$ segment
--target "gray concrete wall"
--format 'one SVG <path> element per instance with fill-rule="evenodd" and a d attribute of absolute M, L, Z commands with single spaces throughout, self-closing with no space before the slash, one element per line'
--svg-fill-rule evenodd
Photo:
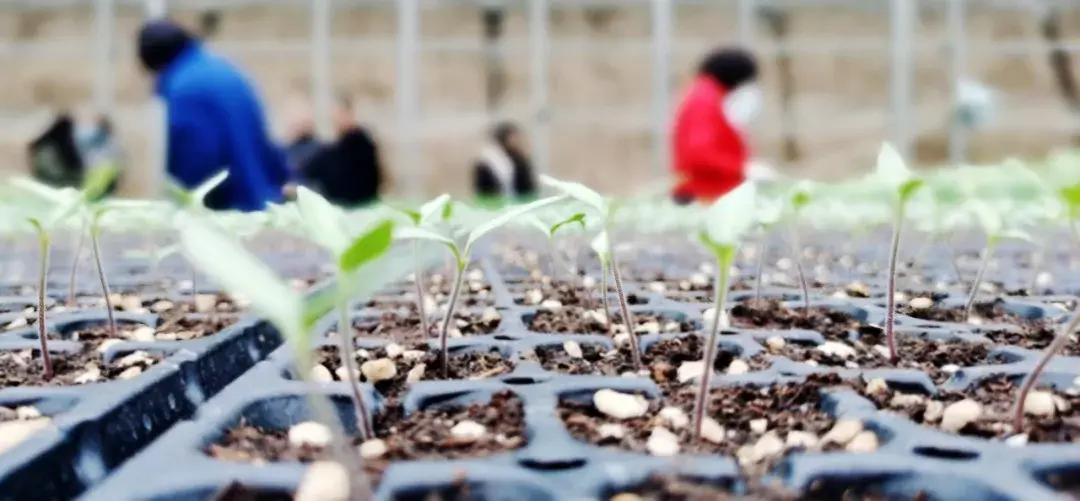
<path fill-rule="evenodd" d="M 558 8 L 552 14 L 552 41 L 576 40 L 612 44 L 613 49 L 594 51 L 557 50 L 553 55 L 550 83 L 556 121 L 552 128 L 552 170 L 556 174 L 619 192 L 629 192 L 658 177 L 651 162 L 649 20 L 645 7 L 610 9 Z M 868 168 L 880 141 L 889 137 L 887 18 L 873 9 L 805 7 L 791 11 L 791 42 L 798 51 L 793 69 L 796 90 L 793 122 L 803 155 L 791 168 L 816 177 L 835 177 Z M 67 46 L 68 55 L 1 54 L 0 103 L 0 171 L 12 172 L 23 168 L 22 145 L 44 118 L 31 111 L 80 104 L 91 96 L 93 22 L 90 8 L 22 10 L 0 6 L 0 45 L 48 43 Z M 1010 56 L 984 50 L 985 41 L 1041 43 L 1033 13 L 979 9 L 969 17 L 970 73 L 1003 91 L 1005 114 L 990 128 L 971 139 L 972 155 L 976 161 L 990 161 L 1013 155 L 1039 155 L 1068 142 L 1074 121 L 1064 108 L 1042 51 Z M 427 173 L 421 181 L 427 192 L 466 192 L 470 159 L 488 122 L 484 112 L 484 58 L 480 53 L 432 51 L 421 56 L 421 109 L 428 115 L 421 129 L 420 155 Z M 369 50 L 339 48 L 334 54 L 334 84 L 354 94 L 361 114 L 384 143 L 389 167 L 394 170 L 395 17 L 390 9 L 368 8 L 337 9 L 333 24 L 334 37 L 374 39 L 384 44 Z M 217 41 L 226 46 L 268 40 L 296 42 L 297 50 L 265 55 L 236 52 L 233 57 L 249 70 L 275 110 L 294 88 L 308 86 L 309 60 L 305 43 L 310 25 L 306 8 L 247 7 L 226 11 Z M 948 96 L 946 52 L 943 15 L 928 12 L 923 14 L 918 33 L 916 84 L 919 161 L 930 163 L 943 161 L 946 153 L 945 113 Z M 682 6 L 677 10 L 675 34 L 682 47 L 673 60 L 674 101 L 698 57 L 712 45 L 736 40 L 735 14 L 731 8 Z M 144 127 L 139 110 L 150 85 L 132 62 L 129 46 L 139 21 L 139 11 L 121 10 L 116 26 L 115 39 L 126 47 L 117 66 L 119 129 L 134 160 L 143 159 Z M 526 20 L 523 8 L 509 13 L 506 38 L 523 49 L 507 57 L 509 85 L 502 114 L 526 121 L 530 115 Z M 479 44 L 482 26 L 476 9 L 459 5 L 424 9 L 422 34 L 427 42 L 451 39 Z M 759 25 L 765 85 L 770 95 L 766 112 L 754 132 L 757 151 L 766 158 L 779 158 L 781 122 L 772 39 Z M 611 111 L 606 122 L 558 121 L 571 113 L 600 108 Z M 124 184 L 129 194 L 140 191 L 146 167 L 137 161 Z M 811 43 L 866 47 L 854 55 L 812 50 Z M 1065 29 L 1074 41 L 1080 30 L 1080 14 L 1066 15 Z M 180 11 L 179 18 L 191 22 L 194 13 Z M 401 182 L 402 172 L 391 172 Z"/>

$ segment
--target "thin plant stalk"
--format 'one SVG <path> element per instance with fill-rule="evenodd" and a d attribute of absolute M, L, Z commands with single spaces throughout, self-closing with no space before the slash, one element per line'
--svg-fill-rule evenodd
<path fill-rule="evenodd" d="M 301 379 L 307 387 L 306 398 L 311 409 L 314 420 L 328 427 L 331 433 L 332 439 L 328 448 L 331 456 L 343 465 L 351 473 L 350 477 L 359 479 L 354 482 L 350 482 L 350 491 L 353 495 L 349 499 L 370 499 L 370 484 L 363 469 L 362 460 L 350 447 L 338 415 L 328 399 L 316 383 L 310 380 L 310 374 L 314 363 L 310 351 L 310 347 L 298 347 L 295 364 Z"/>
<path fill-rule="evenodd" d="M 900 359 L 896 347 L 895 334 L 894 329 L 895 325 L 895 304 L 896 272 L 902 227 L 904 218 L 902 202 L 897 211 L 891 243 L 888 267 L 887 298 L 885 317 L 885 331 L 890 361 L 894 363 Z"/>
<path fill-rule="evenodd" d="M 1037 295 L 1036 290 L 1038 286 L 1038 280 L 1040 273 L 1045 251 L 1042 247 L 1038 247 L 1032 254 L 1032 273 L 1031 280 L 1027 287 L 1027 295 L 1032 296 Z"/>
<path fill-rule="evenodd" d="M 358 380 L 359 371 L 356 365 L 354 338 L 349 312 L 349 300 L 343 286 L 344 278 L 339 278 L 339 293 L 340 298 L 338 328 L 342 362 L 348 376 L 357 415 L 357 427 L 366 441 L 374 436 L 370 425 L 370 415 L 362 396 Z"/>
<path fill-rule="evenodd" d="M 980 265 L 970 289 L 969 297 L 965 305 L 965 319 L 970 318 L 979 290 L 980 285 L 986 270 L 989 262 L 992 257 L 996 242 L 994 237 L 989 237 L 987 246 L 984 250 Z"/>
<path fill-rule="evenodd" d="M 810 307 L 810 300 L 808 284 L 803 265 L 803 253 L 798 230 L 794 217 L 791 222 L 791 230 L 794 259 L 802 291 L 805 312 L 809 313 Z"/>
<path fill-rule="evenodd" d="M 47 273 L 48 269 L 50 248 L 50 241 L 48 236 L 43 232 L 39 232 L 40 256 L 40 264 L 38 288 L 37 323 L 43 363 L 43 378 L 46 380 L 51 380 L 53 376 L 53 368 L 50 354 L 47 347 L 47 337 L 46 314 L 45 310 L 46 302 Z"/>
<path fill-rule="evenodd" d="M 944 239 L 940 241 L 942 245 L 946 250 L 949 255 L 951 264 L 957 277 L 957 283 L 962 286 L 964 284 L 963 275 L 960 268 L 959 264 L 956 258 L 956 254 L 951 247 Z"/>
<path fill-rule="evenodd" d="M 198 272 L 196 268 L 192 267 L 191 272 L 191 290 L 190 295 L 192 307 L 192 312 L 197 312 L 197 290 L 198 292 L 197 283 L 197 274 Z"/>
<path fill-rule="evenodd" d="M 714 303 L 714 315 L 709 327 L 709 332 L 705 346 L 705 353 L 702 361 L 703 371 L 700 377 L 700 386 L 696 396 L 693 418 L 694 438 L 700 438 L 708 399 L 708 391 L 713 370 L 712 369 L 718 347 L 718 340 L 719 328 L 728 291 L 728 282 L 730 270 L 730 264 L 724 259 L 718 257 L 717 262 L 716 291 Z"/>
<path fill-rule="evenodd" d="M 420 319 L 421 330 L 425 339 L 429 334 L 429 326 L 425 303 L 425 299 L 423 273 L 419 249 L 419 240 L 413 241 L 413 247 L 415 267 L 415 282 L 417 297 L 417 306 Z"/>
<path fill-rule="evenodd" d="M 1014 407 L 1014 432 L 1019 433 L 1023 430 L 1024 407 L 1027 396 L 1054 355 L 1061 351 L 1070 340 L 1072 334 L 1080 324 L 1080 306 L 1074 311 L 1070 322 L 1059 331 L 1054 339 L 1046 349 L 1043 355 L 1025 379 L 1019 390 Z"/>
<path fill-rule="evenodd" d="M 755 290 L 755 299 L 754 304 L 760 304 L 762 295 L 762 278 L 765 258 L 768 248 L 768 230 L 762 232 L 762 239 L 759 248 L 759 252 L 756 267 Z"/>
<path fill-rule="evenodd" d="M 116 325 L 110 293 L 109 287 L 107 283 L 105 271 L 101 257 L 99 238 L 100 228 L 95 224 L 91 224 L 90 229 L 90 237 L 93 256 L 104 300 L 107 313 L 109 334 L 111 338 L 117 336 Z"/>
<path fill-rule="evenodd" d="M 88 225 L 90 221 L 85 221 L 80 232 L 78 241 L 72 262 L 68 285 L 68 298 L 67 302 L 69 306 L 74 307 L 76 299 L 76 291 L 77 271 L 85 241 L 85 237 L 89 230 Z"/>
<path fill-rule="evenodd" d="M 631 317 L 626 297 L 623 290 L 621 276 L 616 258 L 612 252 L 610 257 L 612 273 L 614 280 L 621 314 L 629 337 L 633 366 L 636 371 L 642 369 L 642 362 L 640 350 L 635 333 L 634 323 Z"/>
<path fill-rule="evenodd" d="M 608 296 L 608 275 L 609 273 L 608 266 L 602 262 L 601 265 L 601 290 L 600 292 L 604 316 L 605 322 L 605 330 L 608 335 L 612 335 L 612 325 L 610 316 L 611 312 Z"/>
<path fill-rule="evenodd" d="M 460 265 L 456 267 L 454 282 L 451 291 L 450 299 L 447 310 L 440 329 L 440 360 L 442 368 L 442 374 L 443 378 L 448 378 L 449 358 L 447 345 L 449 328 L 462 285 L 466 265 Z"/>

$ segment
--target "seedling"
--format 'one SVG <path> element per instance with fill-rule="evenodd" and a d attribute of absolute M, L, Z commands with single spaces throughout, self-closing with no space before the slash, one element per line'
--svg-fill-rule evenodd
<path fill-rule="evenodd" d="M 180 244 L 188 260 L 232 295 L 246 297 L 250 302 L 252 310 L 265 318 L 279 330 L 294 350 L 297 375 L 312 388 L 306 393 L 315 419 L 329 427 L 335 438 L 332 443 L 332 454 L 353 471 L 360 472 L 359 459 L 345 439 L 340 421 L 323 394 L 318 391 L 309 377 L 313 363 L 312 338 L 316 324 L 338 306 L 342 294 L 363 301 L 369 300 L 378 291 L 407 273 L 411 267 L 411 258 L 400 255 L 385 256 L 386 238 L 371 238 L 385 230 L 379 227 L 349 243 L 348 250 L 342 253 L 343 259 L 353 272 L 343 276 L 339 290 L 325 289 L 306 298 L 293 289 L 235 240 L 225 235 L 206 215 L 187 212 L 178 215 L 176 223 L 180 232 Z M 351 486 L 366 500 L 371 490 L 366 478 L 362 474 L 360 484 Z"/>
<path fill-rule="evenodd" d="M 393 223 L 390 219 L 375 220 L 364 234 L 354 239 L 346 233 L 343 223 L 344 213 L 320 195 L 305 187 L 298 187 L 296 202 L 311 241 L 330 253 L 335 262 L 338 285 L 337 293 L 338 327 L 342 362 L 347 374 L 356 407 L 358 426 L 365 440 L 375 437 L 370 426 L 370 414 L 363 400 L 358 380 L 359 371 L 356 366 L 355 342 L 349 309 L 349 275 L 356 273 L 360 267 L 376 259 L 390 248 L 393 240 Z"/>
<path fill-rule="evenodd" d="M 558 216 L 561 220 L 553 224 L 547 222 L 539 216 L 532 214 L 525 218 L 526 222 L 534 228 L 541 232 L 545 237 L 552 253 L 553 273 L 556 267 L 556 263 L 562 261 L 557 243 L 555 237 L 559 229 L 576 224 L 580 225 L 581 229 L 585 230 L 585 213 L 577 212 L 567 217 Z M 571 266 L 564 263 L 562 267 L 568 270 L 572 279 L 575 271 Z"/>
<path fill-rule="evenodd" d="M 751 182 L 746 182 L 718 200 L 709 208 L 707 219 L 703 228 L 698 231 L 698 239 L 716 258 L 716 290 L 714 306 L 714 314 L 709 326 L 709 333 L 706 340 L 703 361 L 703 368 L 694 408 L 693 421 L 694 437 L 700 439 L 703 421 L 706 410 L 710 382 L 719 342 L 719 327 L 722 319 L 727 316 L 724 314 L 729 285 L 729 274 L 740 244 L 756 223 L 755 219 L 745 216 L 754 210 L 756 194 L 755 185 Z"/>
<path fill-rule="evenodd" d="M 454 259 L 455 274 L 446 313 L 439 331 L 440 354 L 443 378 L 448 377 L 449 361 L 447 342 L 450 325 L 464 279 L 465 271 L 470 263 L 473 249 L 477 242 L 485 235 L 533 211 L 565 201 L 567 196 L 554 196 L 513 207 L 497 216 L 475 226 L 468 232 L 462 245 L 457 242 L 457 233 L 450 230 L 439 231 L 420 227 L 404 228 L 397 234 L 400 239 L 416 239 L 439 243 L 446 246 Z"/>
<path fill-rule="evenodd" d="M 1048 345 L 1043 354 L 1024 381 L 1019 389 L 1014 406 L 1014 433 L 1021 433 L 1023 429 L 1024 413 L 1024 406 L 1028 395 L 1053 357 L 1065 347 L 1071 339 L 1071 335 L 1080 325 L 1080 306 L 1072 312 L 1072 317 L 1068 323 L 1058 331 L 1053 341 Z"/>
<path fill-rule="evenodd" d="M 759 235 L 760 241 L 757 259 L 755 277 L 755 300 L 754 304 L 761 304 L 762 280 L 765 260 L 768 253 L 768 247 L 770 231 L 773 226 L 781 220 L 783 205 L 763 197 L 758 198 L 759 206 L 756 212 L 759 229 Z"/>
<path fill-rule="evenodd" d="M 541 175 L 541 182 L 546 186 L 554 188 L 579 201 L 595 212 L 600 217 L 602 238 L 598 237 L 592 244 L 595 251 L 600 244 L 604 248 L 603 252 L 597 251 L 601 256 L 601 262 L 607 260 L 614 280 L 621 314 L 627 333 L 630 337 L 630 344 L 634 369 L 641 370 L 642 366 L 640 348 L 636 339 L 634 325 L 622 284 L 622 280 L 617 258 L 615 254 L 610 230 L 616 214 L 622 205 L 615 200 L 601 195 L 595 191 L 579 183 L 561 181 L 546 175 Z M 603 288 L 602 293 L 606 296 L 606 284 L 602 284 Z M 605 310 L 605 315 L 611 313 Z"/>
<path fill-rule="evenodd" d="M 601 301 L 603 309 L 603 316 L 605 324 L 605 331 L 610 335 L 612 332 L 612 326 L 610 316 L 611 309 L 609 304 L 608 295 L 608 276 L 610 272 L 611 264 L 611 255 L 607 232 L 602 230 L 592 241 L 590 246 L 596 254 L 601 265 Z M 638 352 L 638 348 L 631 337 L 631 352 L 635 360 L 640 360 L 640 355 Z"/>
<path fill-rule="evenodd" d="M 887 299 L 885 325 L 885 331 L 890 360 L 894 363 L 900 359 L 896 347 L 894 330 L 895 326 L 895 306 L 896 272 L 901 233 L 903 224 L 906 204 L 925 182 L 909 170 L 900 154 L 890 144 L 884 143 L 879 153 L 874 178 L 890 193 L 893 215 L 893 230 L 888 269 Z"/>
<path fill-rule="evenodd" d="M 1031 241 L 1031 237 L 1018 228 L 1007 228 L 1002 214 L 984 202 L 977 200 L 969 201 L 969 208 L 974 212 L 977 221 L 987 236 L 986 246 L 983 251 L 981 262 L 971 287 L 967 301 L 964 308 L 964 318 L 969 320 L 983 278 L 997 244 L 1004 238 L 1013 238 Z"/>
<path fill-rule="evenodd" d="M 793 255 L 801 287 L 805 311 L 809 314 L 810 304 L 809 288 L 803 264 L 803 250 L 800 240 L 799 226 L 801 211 L 812 201 L 815 185 L 809 181 L 800 181 L 791 191 L 789 198 L 791 214 L 789 220 L 793 250 Z"/>
<path fill-rule="evenodd" d="M 415 227 L 421 227 L 426 224 L 437 223 L 447 223 L 453 215 L 453 205 L 449 194 L 444 194 L 426 203 L 417 211 L 393 207 L 407 215 Z M 424 270 L 421 266 L 420 255 L 420 240 L 413 240 L 413 252 L 416 257 L 416 267 L 414 271 L 414 280 L 416 289 L 418 313 L 420 317 L 421 331 L 425 337 L 430 333 L 428 319 L 425 304 Z"/>

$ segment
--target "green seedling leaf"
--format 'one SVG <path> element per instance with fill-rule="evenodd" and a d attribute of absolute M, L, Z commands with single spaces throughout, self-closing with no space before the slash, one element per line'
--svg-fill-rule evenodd
<path fill-rule="evenodd" d="M 1066 204 L 1069 210 L 1070 218 L 1075 219 L 1080 212 L 1076 209 L 1080 208 L 1080 183 L 1079 183 L 1064 187 L 1059 190 L 1059 194 L 1061 198 Z"/>
<path fill-rule="evenodd" d="M 731 245 L 738 245 L 742 240 L 758 224 L 753 212 L 757 203 L 757 191 L 754 183 L 747 181 L 742 184 L 713 203 L 707 210 L 704 233 L 710 241 L 720 244 Z"/>
<path fill-rule="evenodd" d="M 393 243 L 393 235 L 394 223 L 390 220 L 384 220 L 369 231 L 355 239 L 339 257 L 338 267 L 347 274 L 355 271 L 361 266 L 376 259 L 385 253 Z"/>
<path fill-rule="evenodd" d="M 415 221 L 415 225 L 433 221 L 436 217 L 440 220 L 445 221 L 450 219 L 452 215 L 452 200 L 450 194 L 443 194 L 427 202 L 420 208 L 419 215 L 419 219 Z"/>
<path fill-rule="evenodd" d="M 250 301 L 252 309 L 266 318 L 287 335 L 307 332 L 301 330 L 304 315 L 300 296 L 287 285 L 268 267 L 222 231 L 204 218 L 193 214 L 181 213 L 177 217 L 177 225 L 180 230 L 180 245 L 186 257 L 194 266 L 213 279 L 224 289 L 232 294 L 242 296 Z"/>
<path fill-rule="evenodd" d="M 891 186 L 899 186 L 911 178 L 913 174 L 908 168 L 902 156 L 895 149 L 891 144 L 887 143 L 883 143 L 878 155 L 875 173 L 879 180 Z"/>
<path fill-rule="evenodd" d="M 568 218 L 551 226 L 549 230 L 547 230 L 548 234 L 552 236 L 560 229 L 568 225 L 571 225 L 575 223 L 579 224 L 582 230 L 586 230 L 585 219 L 586 215 L 583 213 L 576 213 Z"/>
<path fill-rule="evenodd" d="M 166 181 L 166 192 L 180 207 L 199 208 L 205 207 L 205 200 L 207 196 L 211 191 L 219 186 L 228 176 L 228 169 L 223 169 L 208 179 L 203 183 L 188 191 L 173 180 Z"/>
<path fill-rule="evenodd" d="M 610 262 L 610 256 L 609 241 L 607 231 L 600 231 L 598 235 L 592 240 L 591 247 L 597 255 L 603 266 L 607 266 Z"/>
<path fill-rule="evenodd" d="M 971 200 L 969 203 L 969 208 L 979 225 L 988 236 L 996 236 L 1000 234 L 1004 227 L 1004 221 L 1001 213 L 982 200 Z"/>
<path fill-rule="evenodd" d="M 463 254 L 468 255 L 475 244 L 484 236 L 494 230 L 504 225 L 533 211 L 565 201 L 568 197 L 564 195 L 546 198 L 513 207 L 494 218 L 476 227 L 469 233 L 464 247 Z"/>
<path fill-rule="evenodd" d="M 816 190 L 815 182 L 806 180 L 800 181 L 792 188 L 790 198 L 792 208 L 795 212 L 799 212 L 810 203 Z"/>
<path fill-rule="evenodd" d="M 581 202 L 589 206 L 595 210 L 603 214 L 608 212 L 607 203 L 604 197 L 597 192 L 579 183 L 562 181 L 546 175 L 541 175 L 540 178 L 542 184 L 560 191 Z"/>
<path fill-rule="evenodd" d="M 349 246 L 351 242 L 343 227 L 343 212 L 317 193 L 301 185 L 297 190 L 296 203 L 307 230 L 310 239 L 319 246 L 336 256 L 340 256 Z"/>
<path fill-rule="evenodd" d="M 111 165 L 101 166 L 90 170 L 81 187 L 81 194 L 82 200 L 86 203 L 94 202 L 103 197 L 109 187 L 117 177 L 119 173 L 118 166 Z"/>
<path fill-rule="evenodd" d="M 901 184 L 897 190 L 900 201 L 907 201 L 924 185 L 924 181 L 920 179 L 909 179 Z"/>
<path fill-rule="evenodd" d="M 463 266 L 462 260 L 463 256 L 460 248 L 454 240 L 446 236 L 422 227 L 407 227 L 398 229 L 395 236 L 399 240 L 420 240 L 439 243 L 445 245 L 453 254 L 459 266 Z"/>

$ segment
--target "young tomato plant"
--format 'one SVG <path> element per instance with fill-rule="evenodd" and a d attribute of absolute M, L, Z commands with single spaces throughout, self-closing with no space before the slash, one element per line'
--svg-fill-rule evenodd
<path fill-rule="evenodd" d="M 360 459 L 344 436 L 340 420 L 325 396 L 309 378 L 314 362 L 312 347 L 315 327 L 319 321 L 338 307 L 342 290 L 349 297 L 364 301 L 373 298 L 376 292 L 407 274 L 412 265 L 408 256 L 385 254 L 384 238 L 370 239 L 367 233 L 349 244 L 350 251 L 343 252 L 350 266 L 356 265 L 353 272 L 343 277 L 343 286 L 338 289 L 324 289 L 306 298 L 293 289 L 234 239 L 229 237 L 204 214 L 182 213 L 176 217 L 176 225 L 180 233 L 180 244 L 188 260 L 232 295 L 247 298 L 253 311 L 270 321 L 285 338 L 295 354 L 296 374 L 310 387 L 306 394 L 314 419 L 329 427 L 334 437 L 330 447 L 332 455 L 353 472 L 359 481 L 350 486 L 357 499 L 367 499 L 370 494 L 370 486 L 360 467 Z"/>
<path fill-rule="evenodd" d="M 762 281 L 764 269 L 764 264 L 768 251 L 769 236 L 771 228 L 781 219 L 783 206 L 782 204 L 764 197 L 758 197 L 759 205 L 755 213 L 757 217 L 758 231 L 760 240 L 757 258 L 755 268 L 755 285 L 754 289 L 755 293 L 754 300 L 755 305 L 761 305 Z"/>
<path fill-rule="evenodd" d="M 578 212 L 566 217 L 558 216 L 559 221 L 553 224 L 547 222 L 538 215 L 529 215 L 525 219 L 528 224 L 542 233 L 547 241 L 552 255 L 552 273 L 554 274 L 556 268 L 560 267 L 555 263 L 563 263 L 561 267 L 566 269 L 570 275 L 571 283 L 576 270 L 569 265 L 565 263 L 561 256 L 555 237 L 559 229 L 578 223 L 583 231 L 585 228 L 585 214 Z"/>
<path fill-rule="evenodd" d="M 415 211 L 394 207 L 397 210 L 405 214 L 416 227 L 439 223 L 447 223 L 453 215 L 453 205 L 450 195 L 443 194 L 421 206 L 420 211 Z M 425 337 L 430 333 L 428 314 L 425 305 L 424 269 L 421 265 L 420 256 L 420 240 L 414 240 L 412 246 L 414 255 L 416 259 L 416 266 L 414 272 L 414 279 L 417 297 L 417 307 L 420 318 L 421 331 Z"/>
<path fill-rule="evenodd" d="M 798 275 L 803 297 L 804 308 L 809 315 L 810 303 L 809 288 L 803 264 L 803 249 L 801 243 L 799 226 L 801 222 L 800 218 L 802 211 L 812 200 L 815 187 L 811 181 L 801 181 L 794 186 L 789 195 L 790 216 L 789 220 L 792 244 L 793 257 Z"/>
<path fill-rule="evenodd" d="M 614 279 L 621 315 L 627 332 L 630 337 L 630 344 L 634 369 L 642 370 L 642 362 L 640 348 L 635 335 L 634 322 L 630 314 L 629 308 L 622 284 L 622 280 L 617 258 L 615 254 L 610 230 L 617 212 L 622 205 L 616 201 L 603 196 L 582 184 L 562 181 L 543 174 L 540 181 L 546 186 L 556 189 L 577 200 L 588 207 L 598 215 L 601 221 L 599 236 L 593 241 L 593 247 L 601 256 L 601 262 L 607 261 Z M 602 284 L 602 294 L 606 297 L 606 284 Z M 597 250 L 598 245 L 602 246 L 603 251 Z M 610 311 L 605 311 L 605 315 L 609 315 Z"/>
<path fill-rule="evenodd" d="M 467 233 L 464 244 L 459 245 L 456 238 L 457 234 L 450 230 L 439 231 L 420 227 L 402 228 L 398 233 L 398 239 L 416 239 L 443 244 L 448 248 L 454 260 L 454 277 L 447 309 L 439 330 L 440 355 L 443 377 L 448 377 L 449 363 L 447 344 L 449 329 L 467 268 L 471 260 L 471 254 L 476 243 L 485 235 L 533 211 L 565 201 L 567 196 L 553 196 L 525 204 L 514 206 L 497 216 L 475 226 Z"/>
<path fill-rule="evenodd" d="M 981 200 L 970 200 L 969 207 L 974 214 L 979 225 L 987 236 L 986 245 L 983 250 L 980 265 L 971 286 L 969 294 L 964 309 L 964 319 L 970 319 L 982 281 L 989 263 L 992 258 L 997 245 L 1003 238 L 1012 238 L 1031 241 L 1031 237 L 1018 228 L 1006 228 L 1005 219 L 1000 212 Z"/>
<path fill-rule="evenodd" d="M 393 240 L 393 222 L 388 219 L 373 221 L 366 232 L 354 239 L 347 235 L 343 223 L 344 213 L 320 195 L 305 187 L 298 187 L 296 202 L 308 232 L 310 240 L 331 254 L 335 264 L 338 283 L 337 293 L 338 327 L 342 363 L 348 376 L 356 410 L 358 426 L 365 440 L 375 437 L 370 426 L 371 417 L 362 397 L 358 379 L 359 371 L 356 366 L 355 342 L 350 313 L 349 275 L 356 273 L 360 267 L 374 260 L 389 249 Z"/>
<path fill-rule="evenodd" d="M 719 342 L 719 329 L 724 313 L 729 285 L 729 275 L 740 243 L 756 224 L 754 218 L 746 216 L 753 212 L 755 206 L 756 188 L 752 182 L 746 182 L 715 202 L 709 209 L 704 228 L 698 231 L 698 237 L 703 245 L 713 254 L 716 260 L 716 290 L 713 317 L 708 326 L 709 331 L 704 346 L 703 368 L 695 401 L 692 424 L 695 438 L 700 438 L 707 405 L 710 382 Z"/>
<path fill-rule="evenodd" d="M 895 335 L 895 314 L 896 272 L 901 233 L 904 220 L 906 204 L 923 185 L 923 180 L 909 170 L 900 154 L 886 142 L 879 152 L 874 178 L 888 193 L 892 204 L 893 218 L 893 228 L 887 275 L 885 331 L 890 361 L 895 363 L 900 358 L 896 348 Z"/>

